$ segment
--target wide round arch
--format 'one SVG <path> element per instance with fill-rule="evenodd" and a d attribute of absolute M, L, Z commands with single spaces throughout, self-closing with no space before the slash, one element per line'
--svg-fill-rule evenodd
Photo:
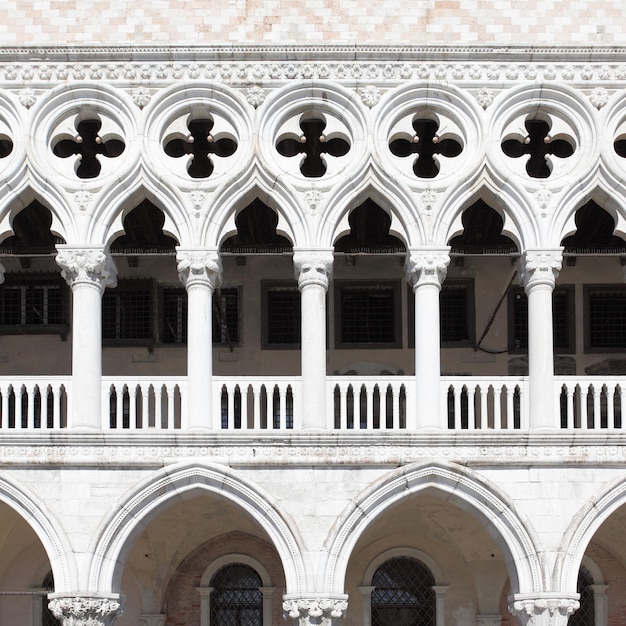
<path fill-rule="evenodd" d="M 192 462 L 165 468 L 143 483 L 121 502 L 103 526 L 91 551 L 93 558 L 86 583 L 88 590 L 96 592 L 108 592 L 119 589 L 127 551 L 131 549 L 134 539 L 143 529 L 146 521 L 174 499 L 188 497 L 193 492 L 205 492 L 225 498 L 253 517 L 267 534 L 277 551 L 283 567 L 288 593 L 301 593 L 307 588 L 306 583 L 307 574 L 301 554 L 301 544 L 274 498 L 252 483 L 236 475 L 232 469 L 215 464 L 199 465 Z"/>
<path fill-rule="evenodd" d="M 69 591 L 77 587 L 77 568 L 73 557 L 74 553 L 66 537 L 61 530 L 61 525 L 54 519 L 49 511 L 45 511 L 43 506 L 36 497 L 23 486 L 8 478 L 4 475 L 0 475 L 0 500 L 17 512 L 31 528 L 41 542 L 50 562 L 50 566 L 53 572 L 56 592 Z"/>
<path fill-rule="evenodd" d="M 246 554 L 238 553 L 229 553 L 214 560 L 206 567 L 201 577 L 200 587 L 209 587 L 213 577 L 222 567 L 236 563 L 241 563 L 254 569 L 261 579 L 263 586 L 268 587 L 272 585 L 272 581 L 269 573 L 262 563 L 253 557 Z"/>
<path fill-rule="evenodd" d="M 626 504 L 626 477 L 620 477 L 615 479 L 584 503 L 573 517 L 564 535 L 554 571 L 554 587 L 565 592 L 576 592 L 577 576 L 586 551 L 595 534 L 603 523 L 621 507 Z"/>
<path fill-rule="evenodd" d="M 372 579 L 378 568 L 388 560 L 400 557 L 409 557 L 419 561 L 428 568 L 434 579 L 436 585 L 446 585 L 443 571 L 438 562 L 425 552 L 414 548 L 413 547 L 398 547 L 389 549 L 381 553 L 371 561 L 365 571 L 362 584 L 368 586 L 372 584 Z"/>
<path fill-rule="evenodd" d="M 348 564 L 358 540 L 370 525 L 393 505 L 419 493 L 429 493 L 439 495 L 484 522 L 486 528 L 504 555 L 513 593 L 537 591 L 545 588 L 546 577 L 539 555 L 538 544 L 527 525 L 519 518 L 511 500 L 496 487 L 488 483 L 469 469 L 453 464 L 414 464 L 399 468 L 368 488 L 356 499 L 339 519 L 334 527 L 327 558 L 319 574 L 324 577 L 320 582 L 326 593 L 342 593 Z"/>

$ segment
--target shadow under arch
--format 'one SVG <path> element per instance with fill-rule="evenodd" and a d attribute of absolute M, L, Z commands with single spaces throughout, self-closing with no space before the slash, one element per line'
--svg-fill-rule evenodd
<path fill-rule="evenodd" d="M 46 513 L 33 494 L 29 493 L 27 489 L 4 476 L 0 476 L 0 502 L 3 502 L 19 514 L 34 532 L 41 542 L 50 562 L 50 566 L 54 577 L 56 592 L 70 591 L 76 588 L 77 567 L 73 559 L 73 551 L 66 536 L 59 530 L 61 526 L 51 517 L 50 513 Z"/>
<path fill-rule="evenodd" d="M 480 519 L 488 532 L 502 551 L 511 583 L 512 593 L 530 592 L 544 589 L 547 580 L 534 534 L 517 515 L 511 500 L 496 487 L 466 468 L 453 464 L 430 463 L 426 464 L 413 464 L 398 468 L 361 493 L 335 524 L 326 562 L 321 566 L 320 573 L 324 578 L 320 581 L 326 593 L 342 593 L 348 564 L 357 542 L 373 521 L 395 504 L 413 495 L 428 492 L 443 495 L 448 501 Z"/>
<path fill-rule="evenodd" d="M 194 491 L 204 491 L 225 498 L 253 517 L 267 534 L 279 555 L 284 573 L 287 593 L 301 593 L 306 589 L 307 575 L 301 553 L 302 543 L 294 533 L 284 513 L 280 511 L 275 500 L 256 485 L 236 475 L 231 468 L 215 464 L 184 463 L 165 468 L 144 482 L 125 499 L 105 522 L 91 550 L 93 557 L 89 573 L 88 590 L 96 592 L 109 592 L 120 588 L 126 553 L 130 550 L 135 539 L 143 530 L 145 522 L 166 503 Z"/>
<path fill-rule="evenodd" d="M 610 518 L 618 509 L 626 504 L 626 477 L 618 477 L 608 484 L 598 493 L 587 500 L 573 517 L 564 535 L 554 568 L 554 588 L 564 592 L 576 592 L 577 576 L 586 551 L 589 545 L 602 524 Z"/>

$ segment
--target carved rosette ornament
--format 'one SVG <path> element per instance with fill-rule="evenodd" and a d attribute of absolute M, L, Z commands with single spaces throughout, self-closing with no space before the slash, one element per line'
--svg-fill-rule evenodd
<path fill-rule="evenodd" d="M 419 287 L 426 285 L 431 285 L 440 288 L 446 276 L 448 266 L 450 261 L 449 252 L 449 248 L 431 248 L 433 249 L 412 250 L 408 256 L 405 265 L 406 277 L 407 281 L 412 287 L 414 291 Z"/>
<path fill-rule="evenodd" d="M 48 606 L 55 617 L 61 622 L 62 626 L 110 626 L 122 612 L 121 604 L 118 598 L 84 597 L 51 598 Z"/>
<path fill-rule="evenodd" d="M 222 265 L 220 257 L 216 250 L 178 250 L 176 258 L 179 278 L 188 291 L 191 286 L 201 285 L 210 288 L 212 291 L 221 285 L 222 273 Z"/>
<path fill-rule="evenodd" d="M 346 599 L 293 599 L 283 601 L 283 611 L 285 619 L 291 619 L 294 625 L 301 626 L 308 626 L 312 625 L 321 626 L 332 626 L 334 620 L 345 617 L 348 604 Z"/>
<path fill-rule="evenodd" d="M 546 285 L 553 289 L 562 266 L 562 248 L 547 250 L 534 250 L 530 249 L 524 252 L 520 260 L 520 280 L 525 289 L 528 290 L 539 285 Z"/>
<path fill-rule="evenodd" d="M 518 596 L 510 605 L 509 609 L 512 614 L 518 617 L 523 626 L 566 626 L 570 617 L 579 608 L 580 604 L 578 599 L 574 597 L 554 597 L 554 596 L 534 598 L 522 598 Z"/>
<path fill-rule="evenodd" d="M 327 290 L 332 275 L 333 265 L 333 255 L 332 250 L 324 250 L 313 249 L 309 250 L 295 250 L 293 259 L 295 272 L 295 277 L 298 281 L 298 286 L 300 290 L 309 285 L 316 285 Z"/>
<path fill-rule="evenodd" d="M 106 287 L 115 287 L 117 283 L 117 271 L 114 263 L 108 251 L 100 247 L 88 248 L 67 248 L 59 245 L 56 260 L 57 264 L 62 268 L 61 274 L 71 288 L 86 284 L 97 287 L 103 292 Z"/>

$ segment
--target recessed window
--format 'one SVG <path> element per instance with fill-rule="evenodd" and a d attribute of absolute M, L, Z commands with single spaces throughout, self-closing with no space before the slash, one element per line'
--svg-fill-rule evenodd
<path fill-rule="evenodd" d="M 212 588 L 211 597 L 211 608 L 210 625 L 215 626 L 262 626 L 263 618 L 263 598 L 260 589 L 262 582 L 257 572 L 250 566 L 240 563 L 235 563 L 221 568 L 213 577 L 210 583 Z"/>
<path fill-rule="evenodd" d="M 451 344 L 469 344 L 474 342 L 474 316 L 473 281 L 446 281 L 442 287 L 440 295 L 440 319 L 441 341 L 442 345 Z"/>
<path fill-rule="evenodd" d="M 339 318 L 336 324 L 337 342 L 338 347 L 400 347 L 401 341 L 399 308 L 400 291 L 398 283 L 383 283 L 379 284 L 367 283 L 343 283 L 339 281 L 336 284 L 335 300 L 337 313 Z"/>
<path fill-rule="evenodd" d="M 263 283 L 262 288 L 263 312 L 263 348 L 299 348 L 301 333 L 301 295 L 295 283 L 288 283 Z"/>
<path fill-rule="evenodd" d="M 136 342 L 140 343 L 152 341 L 154 337 L 153 328 L 153 287 L 149 281 L 120 281 L 117 288 L 105 290 L 102 301 L 102 333 L 103 339 L 113 342 Z"/>
<path fill-rule="evenodd" d="M 24 275 L 13 275 L 7 274 L 5 278 L 5 282 L 0 285 L 0 332 L 5 334 L 58 333 L 65 337 L 68 331 L 69 308 L 68 303 L 68 290 L 65 282 L 57 275 L 36 275 L 32 276 Z"/>
<path fill-rule="evenodd" d="M 624 350 L 626 346 L 626 288 L 618 286 L 585 286 L 585 292 L 586 332 L 585 341 L 586 348 L 591 351 L 602 351 L 607 352 Z"/>
<path fill-rule="evenodd" d="M 559 285 L 553 291 L 552 297 L 553 307 L 553 343 L 554 349 L 563 352 L 573 352 L 575 343 L 574 330 L 575 326 L 574 321 L 575 314 L 574 309 L 574 285 Z M 528 347 L 528 308 L 527 295 L 521 287 L 515 287 L 510 290 L 509 299 L 509 327 L 510 351 L 526 351 Z"/>

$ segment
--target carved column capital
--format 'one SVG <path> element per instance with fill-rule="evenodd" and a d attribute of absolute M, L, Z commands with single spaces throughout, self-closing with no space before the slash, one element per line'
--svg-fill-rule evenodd
<path fill-rule="evenodd" d="M 298 281 L 298 286 L 300 290 L 304 287 L 312 284 L 317 285 L 327 290 L 332 275 L 333 265 L 333 253 L 332 249 L 295 249 L 293 260 L 295 272 L 295 277 Z"/>
<path fill-rule="evenodd" d="M 448 266 L 450 261 L 449 252 L 449 247 L 443 248 L 429 248 L 411 249 L 408 254 L 405 263 L 406 279 L 414 290 L 424 285 L 432 285 L 440 288 L 446 276 Z"/>
<path fill-rule="evenodd" d="M 108 250 L 100 246 L 78 248 L 59 244 L 57 248 L 56 262 L 62 269 L 61 275 L 73 289 L 76 286 L 85 284 L 97 287 L 103 292 L 106 287 L 115 287 L 117 283 L 117 270 Z"/>
<path fill-rule="evenodd" d="M 296 599 L 285 599 L 283 603 L 283 611 L 285 619 L 291 619 L 295 626 L 309 626 L 314 624 L 317 626 L 333 626 L 334 620 L 345 617 L 345 613 L 348 605 L 347 599 L 343 598 L 298 598 Z"/>
<path fill-rule="evenodd" d="M 217 249 L 177 249 L 177 268 L 180 280 L 187 289 L 195 285 L 202 285 L 208 287 L 213 290 L 220 286 L 222 277 L 222 263 Z"/>
<path fill-rule="evenodd" d="M 553 289 L 562 266 L 562 248 L 556 248 L 554 249 L 529 249 L 524 252 L 520 260 L 520 276 L 521 282 L 526 290 L 527 290 L 539 285 L 546 285 Z"/>
<path fill-rule="evenodd" d="M 579 608 L 580 604 L 578 598 L 580 594 L 573 594 L 569 596 L 562 594 L 544 594 L 537 596 L 522 594 L 517 594 L 510 600 L 509 609 L 512 614 L 517 616 L 523 626 L 566 626 L 570 616 Z"/>
<path fill-rule="evenodd" d="M 65 596 L 58 594 L 50 594 L 49 608 L 55 617 L 61 621 L 62 626 L 110 626 L 122 612 L 121 602 L 119 596 L 105 597 L 101 596 Z"/>

